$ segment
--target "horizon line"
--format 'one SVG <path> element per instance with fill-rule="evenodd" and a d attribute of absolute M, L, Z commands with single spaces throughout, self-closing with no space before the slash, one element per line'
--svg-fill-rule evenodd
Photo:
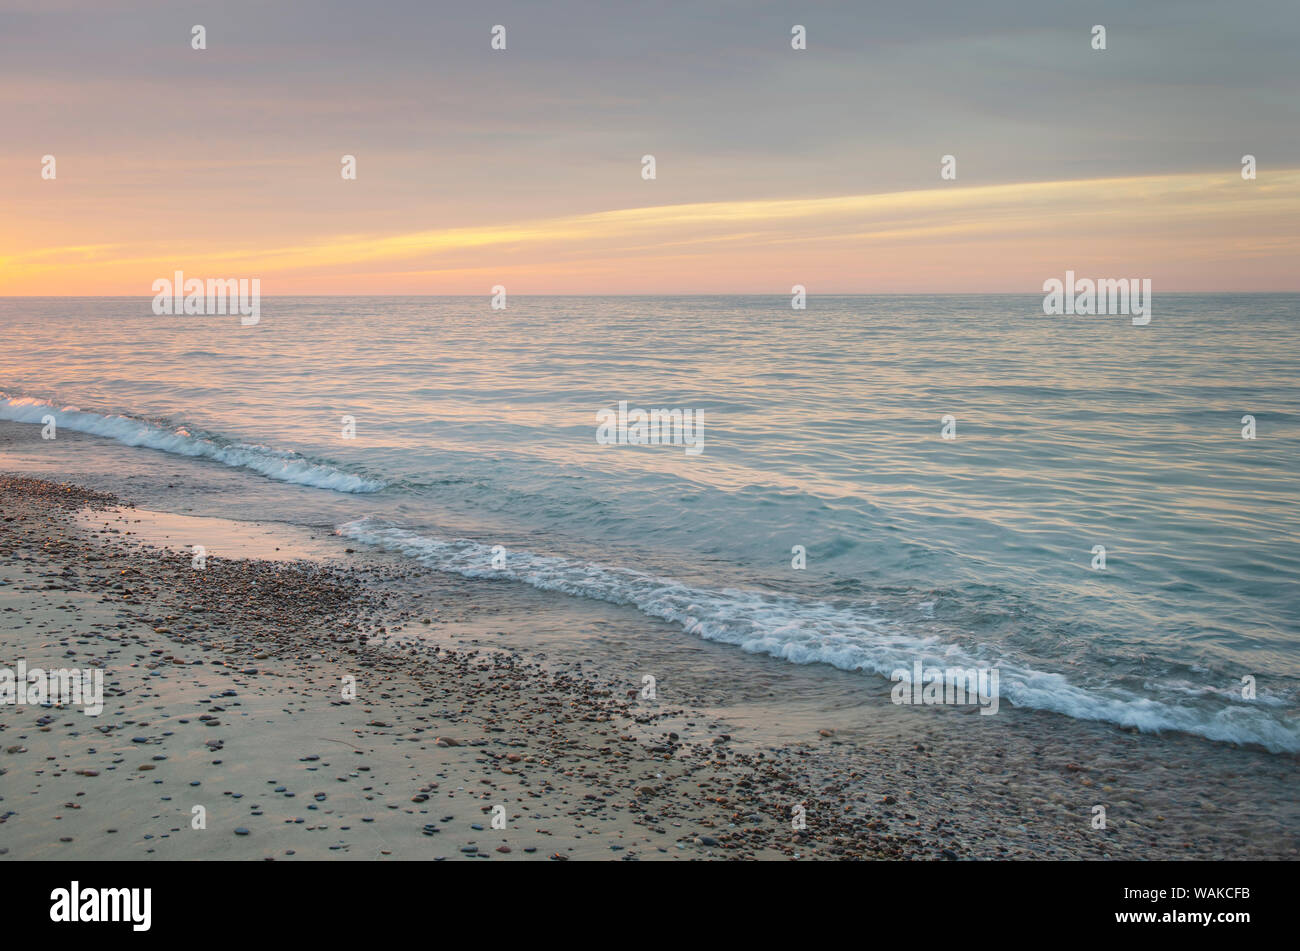
<path fill-rule="evenodd" d="M 790 298 L 790 292 L 768 292 L 663 292 L 591 294 L 587 293 L 538 293 L 510 292 L 510 298 L 553 298 L 576 297 L 593 299 L 616 298 L 770 297 Z M 805 298 L 850 297 L 876 298 L 891 297 L 968 297 L 1041 296 L 1044 291 L 1011 291 L 857 292 L 805 292 Z M 400 299 L 463 299 L 490 298 L 494 295 L 489 291 L 473 294 L 261 294 L 258 299 L 337 299 L 360 298 Z M 152 300 L 157 294 L 148 293 L 135 295 L 106 294 L 68 295 L 0 295 L 0 300 Z M 1300 295 L 1299 287 L 1291 290 L 1247 291 L 1236 290 L 1160 291 L 1161 296 L 1277 296 Z"/>

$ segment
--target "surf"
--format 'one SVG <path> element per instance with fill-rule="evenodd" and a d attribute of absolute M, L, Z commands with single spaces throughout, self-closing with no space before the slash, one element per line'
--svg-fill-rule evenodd
<path fill-rule="evenodd" d="M 278 481 L 310 486 L 346 493 L 374 493 L 386 487 L 384 482 L 340 470 L 322 461 L 316 461 L 292 451 L 234 441 L 181 426 L 170 429 L 140 418 L 83 411 L 73 406 L 60 407 L 52 402 L 29 397 L 12 397 L 0 393 L 0 419 L 46 426 L 52 421 L 55 434 L 61 428 L 111 439 L 126 445 L 157 450 L 177 455 L 210 459 L 231 467 L 246 469 Z"/>
<path fill-rule="evenodd" d="M 895 669 L 910 666 L 919 658 L 946 666 L 984 667 L 994 663 L 1001 671 L 1000 697 L 1015 706 L 1039 709 L 1079 719 L 1101 721 L 1150 733 L 1180 731 L 1227 743 L 1258 745 L 1274 753 L 1300 752 L 1300 730 L 1265 710 L 1226 701 L 1218 711 L 1129 694 L 1120 688 L 1106 690 L 1076 685 L 1059 673 L 1039 670 L 1001 655 L 990 645 L 993 657 L 980 656 L 934 637 L 916 635 L 886 618 L 808 598 L 757 590 L 696 587 L 641 571 L 516 550 L 508 552 L 469 540 L 447 540 L 427 536 L 368 517 L 338 525 L 336 534 L 417 560 L 432 569 L 469 578 L 513 580 L 543 590 L 633 607 L 645 615 L 674 623 L 686 633 L 799 664 L 826 664 L 843 670 L 873 673 L 888 678 Z"/>

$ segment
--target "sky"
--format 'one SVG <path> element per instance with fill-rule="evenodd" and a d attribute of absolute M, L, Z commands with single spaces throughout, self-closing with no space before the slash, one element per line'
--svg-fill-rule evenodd
<path fill-rule="evenodd" d="M 1229 5 L 1195 0 L 767 3 L 715 2 L 300 2 L 144 3 L 137 0 L 0 0 L 0 295 L 150 295 L 158 277 L 260 278 L 263 294 L 485 294 L 498 283 L 514 294 L 784 293 L 800 283 L 811 293 L 1036 292 L 1053 275 L 1150 278 L 1156 291 L 1300 291 L 1300 3 L 1247 0 Z M 791 49 L 793 25 L 806 27 L 807 49 Z M 1242 156 L 1256 156 L 1257 178 L 1242 179 Z M 340 175 L 343 155 L 356 156 L 356 180 Z M 191 48 L 193 25 L 204 25 L 207 49 Z M 491 49 L 492 27 L 505 26 L 506 49 Z M 954 156 L 956 179 L 940 178 L 943 156 Z M 1106 27 L 1106 50 L 1092 49 L 1095 24 Z M 642 156 L 655 156 L 655 179 L 642 177 Z M 55 157 L 55 178 L 41 177 L 47 154 Z"/>

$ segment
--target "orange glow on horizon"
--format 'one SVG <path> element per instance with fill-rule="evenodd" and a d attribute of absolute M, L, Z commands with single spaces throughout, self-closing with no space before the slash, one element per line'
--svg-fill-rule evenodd
<path fill-rule="evenodd" d="M 0 295 L 150 295 L 152 282 L 180 270 L 193 277 L 261 278 L 263 294 L 486 294 L 493 284 L 506 284 L 511 293 L 768 293 L 804 283 L 811 293 L 1038 292 L 1043 280 L 1069 269 L 1088 274 L 1152 278 L 1158 290 L 1300 290 L 1295 261 L 1300 239 L 1300 170 L 1284 170 L 1244 182 L 1238 173 L 1190 174 L 967 187 L 958 183 L 926 190 L 815 198 L 712 202 L 639 207 L 489 225 L 414 231 L 257 239 L 269 231 L 250 221 L 238 246 L 182 228 L 179 237 L 135 234 L 127 222 L 116 236 L 105 222 L 60 221 L 57 226 L 9 222 L 0 233 Z"/>

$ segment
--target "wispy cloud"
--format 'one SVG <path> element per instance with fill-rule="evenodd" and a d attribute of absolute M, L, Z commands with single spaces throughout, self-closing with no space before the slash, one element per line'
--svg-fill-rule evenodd
<path fill-rule="evenodd" d="M 191 275 L 260 275 L 267 293 L 486 293 L 488 283 L 512 282 L 515 292 L 671 292 L 778 289 L 794 281 L 826 291 L 979 290 L 1036 290 L 1044 276 L 1069 268 L 1165 277 L 1193 290 L 1197 273 L 1206 288 L 1235 286 L 1243 274 L 1249 289 L 1292 288 L 1294 249 L 1300 237 L 1300 170 L 1286 170 L 1246 183 L 1235 172 L 1133 177 L 923 190 L 817 198 L 684 203 L 608 210 L 596 213 L 400 233 L 336 234 L 317 240 L 229 243 L 188 238 L 12 250 L 0 260 L 0 293 L 147 293 L 152 280 L 180 267 Z"/>

